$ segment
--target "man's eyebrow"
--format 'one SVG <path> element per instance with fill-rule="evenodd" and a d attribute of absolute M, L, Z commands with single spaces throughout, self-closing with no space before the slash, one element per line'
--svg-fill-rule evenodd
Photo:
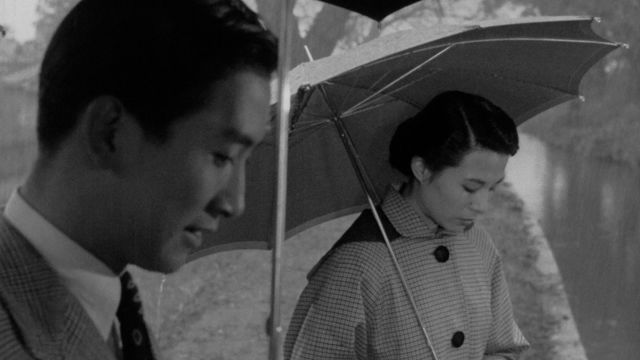
<path fill-rule="evenodd" d="M 251 147 L 255 145 L 256 141 L 247 135 L 239 131 L 235 128 L 231 127 L 225 127 L 221 133 L 221 137 L 231 142 L 238 143 L 242 145 L 247 147 Z"/>

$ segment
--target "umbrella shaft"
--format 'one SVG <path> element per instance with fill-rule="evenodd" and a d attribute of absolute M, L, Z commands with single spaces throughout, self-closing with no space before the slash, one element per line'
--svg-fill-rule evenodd
<path fill-rule="evenodd" d="M 337 130 L 356 173 L 358 179 L 367 196 L 374 200 L 375 205 L 380 203 L 380 199 L 368 175 L 350 135 L 341 117 L 333 108 L 330 102 L 329 102 L 326 90 L 323 85 L 319 85 L 319 89 L 327 106 L 331 109 L 333 116 L 332 121 L 336 127 Z"/>
<path fill-rule="evenodd" d="M 288 144 L 290 93 L 288 75 L 290 64 L 291 24 L 293 5 L 293 0 L 284 0 L 281 5 L 281 20 L 278 74 L 279 79 L 278 88 L 278 126 L 277 139 L 278 143 L 277 152 L 277 177 L 275 211 L 275 230 L 272 254 L 271 311 L 268 325 L 270 338 L 269 353 L 269 360 L 282 360 L 282 349 L 281 342 L 283 330 L 280 321 L 281 277 L 281 260 L 282 246 L 286 231 L 286 201 Z"/>
<path fill-rule="evenodd" d="M 351 162 L 354 167 L 357 176 L 362 186 L 366 193 L 376 204 L 380 204 L 380 199 L 369 177 L 352 140 L 341 118 L 335 117 L 333 121 L 337 128 L 341 138 L 349 156 Z"/>
<path fill-rule="evenodd" d="M 416 304 L 415 299 L 411 291 L 403 271 L 398 261 L 380 217 L 378 213 L 378 209 L 375 205 L 370 197 L 367 197 L 368 202 L 384 241 L 395 268 L 396 268 L 398 274 L 408 299 L 415 314 L 420 327 L 425 338 L 426 343 L 434 360 L 440 360 L 435 352 L 435 351 L 429 335 L 427 329 L 424 319 L 421 317 Z"/>
<path fill-rule="evenodd" d="M 418 310 L 414 298 L 398 261 L 392 247 L 378 214 L 376 206 L 381 203 L 375 189 L 361 161 L 351 137 L 342 120 L 338 115 L 334 115 L 332 120 L 336 127 L 342 140 L 361 185 L 366 194 L 368 202 L 378 226 L 383 236 L 383 238 L 406 293 L 426 341 L 427 346 L 429 349 L 433 358 L 439 360 L 435 352 L 425 324 Z M 322 86 L 320 89 L 325 98 L 325 102 L 330 106 L 327 100 L 326 93 Z"/>

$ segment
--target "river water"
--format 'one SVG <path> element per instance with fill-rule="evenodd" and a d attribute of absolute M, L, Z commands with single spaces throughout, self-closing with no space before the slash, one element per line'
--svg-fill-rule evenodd
<path fill-rule="evenodd" d="M 548 146 L 534 137 L 523 135 L 520 152 L 510 161 L 507 170 L 507 179 L 539 220 L 557 261 L 581 339 L 590 360 L 640 359 L 640 171 L 626 166 L 580 156 Z"/>

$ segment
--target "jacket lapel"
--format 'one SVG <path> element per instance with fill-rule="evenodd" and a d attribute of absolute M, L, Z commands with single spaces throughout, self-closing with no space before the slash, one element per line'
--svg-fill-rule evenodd
<path fill-rule="evenodd" d="M 5 303 L 7 308 L 20 331 L 26 347 L 39 359 L 75 359 L 115 360 L 115 356 L 103 340 L 89 317 L 79 303 L 62 284 L 54 271 L 24 237 L 5 220 L 2 216 L 0 222 L 0 297 Z"/>

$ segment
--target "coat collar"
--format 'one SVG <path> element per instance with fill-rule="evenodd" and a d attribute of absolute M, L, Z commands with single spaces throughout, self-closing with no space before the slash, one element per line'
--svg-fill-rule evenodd
<path fill-rule="evenodd" d="M 440 226 L 427 216 L 418 212 L 418 210 L 407 201 L 403 197 L 395 186 L 390 186 L 381 206 L 384 212 L 397 232 L 404 237 L 411 238 L 422 238 L 431 239 L 449 236 L 459 235 L 459 233 L 455 233 L 446 230 Z"/>
<path fill-rule="evenodd" d="M 5 302 L 7 309 L 20 331 L 26 347 L 37 357 L 41 359 L 65 358 L 70 359 L 78 359 L 115 360 L 115 356 L 102 339 L 97 330 L 78 302 L 61 283 L 54 271 L 26 239 L 2 216 L 0 220 L 0 296 Z"/>

